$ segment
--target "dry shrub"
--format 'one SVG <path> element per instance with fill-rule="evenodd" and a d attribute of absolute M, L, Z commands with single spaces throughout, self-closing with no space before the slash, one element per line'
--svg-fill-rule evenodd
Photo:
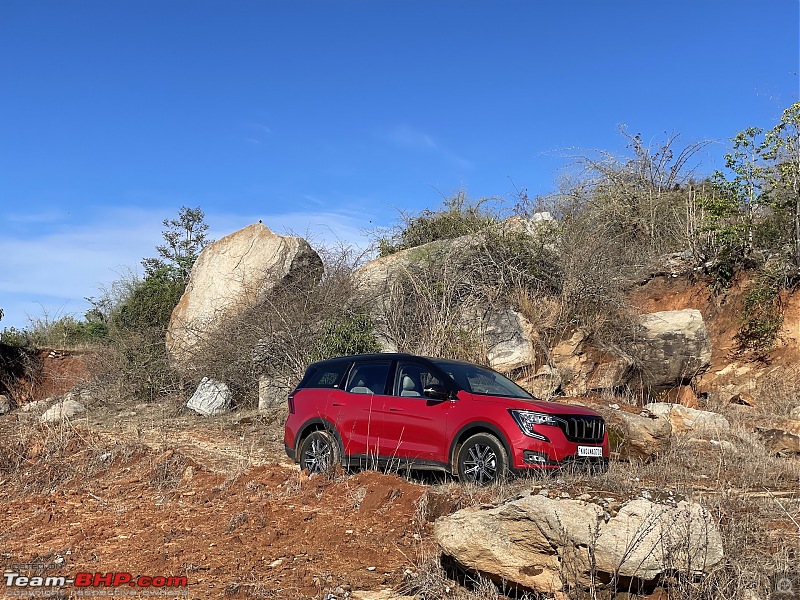
<path fill-rule="evenodd" d="M 482 330 L 488 327 L 487 317 L 513 307 L 521 289 L 533 296 L 537 292 L 552 293 L 559 288 L 559 275 L 555 260 L 544 237 L 533 236 L 510 227 L 497 227 L 452 240 L 433 242 L 421 247 L 411 249 L 396 264 L 390 278 L 380 317 L 387 338 L 398 351 L 486 363 L 488 350 Z"/>
<path fill-rule="evenodd" d="M 26 401 L 32 400 L 32 391 L 42 379 L 42 363 L 36 351 L 29 348 L 0 343 L 0 393 L 8 396 L 19 405 Z"/>
<path fill-rule="evenodd" d="M 68 421 L 52 424 L 40 424 L 33 416 L 30 421 L 5 422 L 0 440 L 0 477 L 7 481 L 7 485 L 32 493 L 45 493 L 74 482 L 87 486 L 92 486 L 97 476 L 111 467 L 117 457 L 127 458 L 142 450 L 138 445 L 123 441 L 110 442 L 102 439 L 98 434 L 83 426 Z"/>
<path fill-rule="evenodd" d="M 793 408 L 800 406 L 800 368 L 784 367 L 769 370 L 766 374 L 755 381 L 752 395 L 758 398 L 757 409 L 779 416 L 786 417 Z"/>
<path fill-rule="evenodd" d="M 319 341 L 332 326 L 366 313 L 364 307 L 357 301 L 352 275 L 353 269 L 362 261 L 362 255 L 351 247 L 343 246 L 336 248 L 323 248 L 319 250 L 325 268 L 321 280 L 317 283 L 315 274 L 295 278 L 274 289 L 256 305 L 223 322 L 209 341 L 197 348 L 189 364 L 187 376 L 196 381 L 205 376 L 227 383 L 239 405 L 254 406 L 258 395 L 258 377 L 263 374 L 275 381 L 278 387 L 287 390 L 299 381 L 309 363 L 324 357 Z"/>

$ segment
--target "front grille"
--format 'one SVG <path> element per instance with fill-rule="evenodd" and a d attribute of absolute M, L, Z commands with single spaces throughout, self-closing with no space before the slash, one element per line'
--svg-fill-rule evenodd
<path fill-rule="evenodd" d="M 605 428 L 604 420 L 600 417 L 588 416 L 579 416 L 560 416 L 556 417 L 556 421 L 569 441 L 581 443 L 600 443 L 604 440 Z"/>

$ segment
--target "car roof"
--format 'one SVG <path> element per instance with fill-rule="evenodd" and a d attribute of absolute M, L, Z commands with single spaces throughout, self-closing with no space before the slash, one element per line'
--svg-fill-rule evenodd
<path fill-rule="evenodd" d="M 330 358 L 312 363 L 313 366 L 343 361 L 363 360 L 398 359 L 421 359 L 431 361 L 438 361 L 475 366 L 479 366 L 483 368 L 491 368 L 466 361 L 433 357 L 421 355 L 416 355 L 408 353 L 390 353 L 377 353 L 350 355 Z"/>

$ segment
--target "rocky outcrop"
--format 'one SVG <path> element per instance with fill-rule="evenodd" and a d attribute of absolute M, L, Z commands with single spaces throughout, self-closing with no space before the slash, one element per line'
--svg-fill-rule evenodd
<path fill-rule="evenodd" d="M 522 314 L 510 308 L 488 311 L 481 321 L 481 339 L 486 348 L 490 366 L 498 371 L 507 372 L 535 363 L 535 356 L 531 341 L 533 327 Z"/>
<path fill-rule="evenodd" d="M 711 342 L 700 311 L 693 309 L 655 312 L 643 315 L 639 318 L 641 326 L 640 336 L 635 345 L 641 364 L 638 374 L 639 381 L 645 387 L 653 388 L 674 386 L 682 383 L 686 383 L 698 374 L 704 372 L 711 363 Z"/>
<path fill-rule="evenodd" d="M 223 414 L 230 411 L 231 407 L 231 393 L 227 385 L 221 382 L 207 378 L 203 378 L 192 396 L 187 403 L 187 408 L 205 416 L 213 416 Z"/>
<path fill-rule="evenodd" d="M 403 312 L 425 310 L 417 304 L 405 305 L 408 300 L 404 296 L 409 290 L 417 292 L 425 283 L 417 279 L 416 268 L 425 264 L 443 265 L 443 273 L 447 273 L 453 255 L 477 244 L 484 243 L 482 236 L 476 234 L 453 239 L 436 241 L 375 259 L 362 267 L 355 273 L 355 286 L 359 290 L 376 328 L 376 332 L 383 351 L 390 352 L 406 349 L 409 333 L 403 322 Z M 534 328 L 520 312 L 505 304 L 493 305 L 469 298 L 439 320 L 447 320 L 446 328 L 460 329 L 485 352 L 490 366 L 502 372 L 508 372 L 536 363 L 532 342 Z M 513 222 L 506 227 L 510 231 L 528 233 L 528 229 L 537 227 L 523 220 Z M 443 278 L 452 277 L 452 281 L 437 282 L 439 286 L 460 285 L 459 274 L 455 269 Z M 411 332 L 411 341 L 415 341 L 418 334 Z"/>
<path fill-rule="evenodd" d="M 544 495 L 524 496 L 489 509 L 484 506 L 471 507 L 435 521 L 434 536 L 444 553 L 466 568 L 498 581 L 502 580 L 527 590 L 551 594 L 561 590 L 564 578 L 568 584 L 589 586 L 597 581 L 608 581 L 615 577 L 651 581 L 663 573 L 673 571 L 701 576 L 710 572 L 724 557 L 721 537 L 713 516 L 697 503 L 682 500 L 671 504 L 658 504 L 641 497 L 624 503 L 614 517 L 598 504 L 583 501 L 552 499 Z"/>
<path fill-rule="evenodd" d="M 679 404 L 688 407 L 688 408 L 699 409 L 698 399 L 692 387 L 687 385 L 683 385 L 668 389 L 662 400 L 667 403 Z"/>
<path fill-rule="evenodd" d="M 559 402 L 588 407 L 602 415 L 606 423 L 611 451 L 616 454 L 617 460 L 646 462 L 664 453 L 669 449 L 672 439 L 672 425 L 667 417 L 656 415 L 629 404 L 609 404 L 596 397 L 585 398 L 559 398 Z"/>
<path fill-rule="evenodd" d="M 516 382 L 536 397 L 543 399 L 549 399 L 556 395 L 562 386 L 562 379 L 558 371 L 555 367 L 548 365 L 542 365 L 535 373 L 518 378 Z"/>
<path fill-rule="evenodd" d="M 271 292 L 280 286 L 295 282 L 307 285 L 317 284 L 322 272 L 322 262 L 317 254 L 303 238 L 276 235 L 261 223 L 248 226 L 209 245 L 203 250 L 193 267 L 186 290 L 172 314 L 167 334 L 167 348 L 174 365 L 184 370 L 191 361 L 195 350 L 216 333 L 222 323 L 262 301 Z"/>
<path fill-rule="evenodd" d="M 714 432 L 722 430 L 729 430 L 731 426 L 727 418 L 720 414 L 712 412 L 694 409 L 678 404 L 656 402 L 645 405 L 644 410 L 654 415 L 667 417 L 675 433 L 702 431 Z"/>
<path fill-rule="evenodd" d="M 582 331 L 577 331 L 569 338 L 562 341 L 553 347 L 551 351 L 551 360 L 558 372 L 562 381 L 561 388 L 566 395 L 577 396 L 593 391 L 617 388 L 625 384 L 628 379 L 631 367 L 630 361 L 623 357 L 600 351 L 591 346 Z"/>
<path fill-rule="evenodd" d="M 648 414 L 642 415 L 619 410 L 603 410 L 602 413 L 607 425 L 612 450 L 618 452 L 619 460 L 630 461 L 648 461 L 665 452 L 669 449 L 673 427 L 667 417 Z"/>

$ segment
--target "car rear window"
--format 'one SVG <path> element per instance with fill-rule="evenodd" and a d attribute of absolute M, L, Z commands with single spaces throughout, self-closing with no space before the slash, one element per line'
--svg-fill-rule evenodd
<path fill-rule="evenodd" d="M 321 366 L 313 373 L 304 387 L 309 388 L 335 388 L 341 380 L 351 363 L 345 362 L 341 362 Z"/>

